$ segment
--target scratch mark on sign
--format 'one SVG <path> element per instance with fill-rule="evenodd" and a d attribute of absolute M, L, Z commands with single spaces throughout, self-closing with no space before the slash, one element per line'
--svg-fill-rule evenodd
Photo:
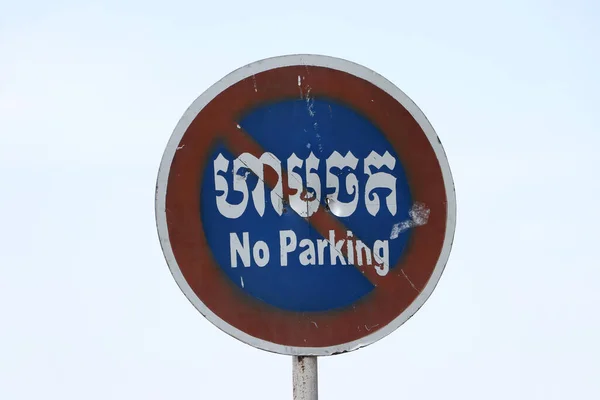
<path fill-rule="evenodd" d="M 317 144 L 318 148 L 321 153 L 323 152 L 323 146 L 321 142 L 321 136 L 319 132 L 319 127 L 317 122 L 316 121 L 313 125 L 314 129 L 316 133 L 315 135 L 318 140 L 319 143 Z"/>
<path fill-rule="evenodd" d="M 314 109 L 314 98 L 313 100 L 310 96 L 311 89 L 309 85 L 307 89 L 306 100 L 307 108 L 310 116 L 313 117 L 314 117 L 315 114 Z"/>
<path fill-rule="evenodd" d="M 240 282 L 243 289 L 245 287 L 243 277 L 240 276 Z"/>
<path fill-rule="evenodd" d="M 176 150 L 180 150 L 184 148 L 185 146 L 185 144 L 182 145 L 176 148 Z"/>
<path fill-rule="evenodd" d="M 315 325 L 316 328 L 318 328 L 318 326 L 316 322 L 315 321 L 311 321 L 311 323 Z"/>
<path fill-rule="evenodd" d="M 298 84 L 300 95 L 301 100 L 304 97 L 302 88 L 301 84 L 302 86 L 302 79 L 300 75 L 298 75 Z"/>
<path fill-rule="evenodd" d="M 419 293 L 421 293 L 421 292 L 414 284 L 402 269 L 401 272 L 403 276 L 404 276 L 414 290 L 415 290 Z"/>
<path fill-rule="evenodd" d="M 258 92 L 256 79 L 255 75 L 252 75 L 254 90 L 256 92 Z"/>
<path fill-rule="evenodd" d="M 390 239 L 394 239 L 398 238 L 400 234 L 409 229 L 427 224 L 429 217 L 430 213 L 430 209 L 423 203 L 419 202 L 415 202 L 409 212 L 410 219 L 397 223 L 393 225 L 392 230 L 390 234 Z"/>

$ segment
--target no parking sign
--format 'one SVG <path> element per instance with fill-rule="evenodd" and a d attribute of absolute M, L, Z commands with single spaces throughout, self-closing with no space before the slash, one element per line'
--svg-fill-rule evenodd
<path fill-rule="evenodd" d="M 165 258 L 180 288 L 199 311 L 221 330 L 257 348 L 288 355 L 331 355 L 360 348 L 384 337 L 411 317 L 431 294 L 449 257 L 455 226 L 455 195 L 450 170 L 441 143 L 425 116 L 403 92 L 379 75 L 357 64 L 325 56 L 293 55 L 259 61 L 231 73 L 200 96 L 183 115 L 168 144 L 160 166 L 156 197 L 157 226 Z"/>

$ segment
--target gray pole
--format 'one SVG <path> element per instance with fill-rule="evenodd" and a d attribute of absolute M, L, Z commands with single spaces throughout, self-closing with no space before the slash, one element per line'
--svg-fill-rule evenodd
<path fill-rule="evenodd" d="M 293 400 L 318 400 L 318 376 L 317 357 L 307 356 L 293 356 Z"/>

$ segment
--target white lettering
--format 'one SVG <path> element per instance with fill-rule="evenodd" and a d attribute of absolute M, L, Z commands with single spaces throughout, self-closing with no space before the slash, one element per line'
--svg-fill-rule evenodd
<path fill-rule="evenodd" d="M 349 202 L 342 202 L 338 199 L 340 188 L 339 175 L 346 166 L 355 171 L 358 164 L 358 159 L 350 152 L 343 156 L 335 150 L 327 160 L 327 168 L 326 183 L 328 188 L 334 188 L 334 193 L 328 196 L 330 209 L 333 214 L 339 217 L 346 217 L 351 215 L 356 210 L 359 198 L 358 189 L 358 179 L 354 173 L 350 173 L 346 176 L 345 185 L 345 190 L 349 195 L 353 195 L 353 199 Z M 339 168 L 339 173 L 333 172 Z"/>
<path fill-rule="evenodd" d="M 347 248 L 348 264 L 353 266 L 354 262 L 354 249 L 353 245 L 354 241 L 352 239 L 348 239 L 350 240 L 347 240 Z M 353 237 L 353 233 L 351 231 L 347 231 L 347 237 L 349 238 Z"/>
<path fill-rule="evenodd" d="M 300 247 L 305 248 L 306 246 L 306 250 L 302 251 L 299 256 L 299 260 L 301 265 L 305 266 L 310 265 L 316 265 L 316 260 L 315 247 L 313 242 L 309 239 L 302 239 L 300 242 Z"/>
<path fill-rule="evenodd" d="M 260 216 L 264 215 L 267 202 L 265 183 L 265 169 L 268 167 L 276 173 L 278 179 L 270 191 L 270 203 L 277 214 L 282 216 L 284 207 L 282 173 L 282 162 L 271 153 L 262 153 L 260 159 L 249 153 L 243 153 L 233 161 L 232 171 L 228 171 L 231 163 L 220 153 L 213 162 L 217 209 L 224 217 L 234 219 L 239 218 L 247 208 L 250 196 L 255 209 Z M 327 205 L 332 214 L 339 217 L 349 217 L 356 211 L 361 194 L 356 173 L 359 161 L 350 151 L 344 156 L 335 150 L 325 161 L 325 187 L 334 192 L 327 195 Z M 323 190 L 319 172 L 320 160 L 311 152 L 306 160 L 302 160 L 294 152 L 287 160 L 287 184 L 290 189 L 288 200 L 291 208 L 301 217 L 306 218 L 317 212 L 322 200 Z M 392 216 L 397 214 L 396 177 L 391 173 L 380 170 L 384 167 L 392 171 L 396 165 L 396 160 L 387 150 L 382 156 L 373 150 L 364 161 L 364 173 L 368 176 L 364 186 L 365 207 L 372 216 L 378 215 L 383 200 L 378 189 L 386 189 L 390 193 L 384 196 L 386 205 Z M 242 195 L 238 204 L 229 203 L 227 199 L 231 190 Z M 247 179 L 251 173 L 257 176 L 257 183 L 250 194 Z M 340 200 L 342 190 L 351 199 L 346 202 Z M 233 174 L 233 181 L 231 189 L 226 178 L 229 173 Z"/>
<path fill-rule="evenodd" d="M 373 254 L 375 261 L 378 265 L 374 266 L 379 276 L 385 276 L 389 271 L 389 245 L 388 240 L 376 240 L 374 244 Z"/>
<path fill-rule="evenodd" d="M 280 231 L 280 247 L 281 251 L 280 258 L 281 266 L 288 266 L 288 254 L 296 249 L 297 243 L 296 235 L 293 231 L 289 230 Z"/>
<path fill-rule="evenodd" d="M 318 260 L 318 265 L 324 265 L 324 251 L 328 244 L 327 240 L 325 239 L 317 239 Z"/>
<path fill-rule="evenodd" d="M 361 241 L 352 239 L 354 234 L 350 231 L 346 231 L 346 237 L 336 240 L 336 230 L 329 230 L 327 239 L 317 239 L 303 238 L 299 243 L 295 232 L 291 230 L 284 230 L 279 232 L 280 263 L 282 267 L 290 266 L 329 265 L 350 265 L 374 267 L 379 276 L 385 276 L 389 273 L 390 267 L 389 240 L 375 240 L 372 250 Z M 268 244 L 264 241 L 260 240 L 252 245 L 250 241 L 249 232 L 241 233 L 242 241 L 237 233 L 233 232 L 230 235 L 230 252 L 231 268 L 238 268 L 238 257 L 244 267 L 251 267 L 251 261 L 260 268 L 267 266 L 270 260 L 270 250 Z M 290 255 L 296 252 L 298 246 L 301 250 L 296 260 L 290 259 Z M 329 249 L 329 258 L 326 264 L 325 255 L 325 249 Z M 342 251 L 347 248 L 348 262 Z"/>
<path fill-rule="evenodd" d="M 256 186 L 252 192 L 252 197 L 255 208 L 260 216 L 264 216 L 265 206 L 264 167 L 267 166 L 271 167 L 277 174 L 278 178 L 277 183 L 271 192 L 271 202 L 278 215 L 282 215 L 283 207 L 282 198 L 283 200 L 283 193 L 281 177 L 281 163 L 272 153 L 264 153 L 260 159 L 249 153 L 242 153 L 234 162 L 234 171 L 233 169 L 234 181 L 233 186 L 243 187 L 242 190 L 247 194 L 247 184 L 246 179 L 239 179 L 237 173 L 239 169 L 245 168 L 250 170 L 257 175 L 258 179 Z"/>
<path fill-rule="evenodd" d="M 358 240 L 357 239 L 356 244 L 357 261 L 359 265 L 363 265 L 363 252 L 360 250 L 364 250 L 366 258 L 366 265 L 370 265 L 372 261 L 371 251 L 369 247 L 365 245 L 362 241 Z"/>
<path fill-rule="evenodd" d="M 329 231 L 330 255 L 330 261 L 331 265 L 336 265 L 338 259 L 340 260 L 340 264 L 345 265 L 347 264 L 343 256 L 342 252 L 342 248 L 344 243 L 343 239 L 336 242 L 335 239 L 335 232 L 332 230 Z"/>
<path fill-rule="evenodd" d="M 368 212 L 373 216 L 377 215 L 380 208 L 380 199 L 378 193 L 371 193 L 377 188 L 386 188 L 392 192 L 386 197 L 386 204 L 391 214 L 395 215 L 397 210 L 396 197 L 396 177 L 386 172 L 380 172 L 372 173 L 370 166 L 379 169 L 385 166 L 392 170 L 395 166 L 396 160 L 386 151 L 382 157 L 373 150 L 365 160 L 364 165 L 364 171 L 369 177 L 366 184 L 365 191 L 365 201 Z"/>
<path fill-rule="evenodd" d="M 234 181 L 233 189 L 242 193 L 242 201 L 238 204 L 232 204 L 227 201 L 228 191 L 228 185 L 226 179 L 218 172 L 227 172 L 229 165 L 229 161 L 220 154 L 213 162 L 214 168 L 215 190 L 224 192 L 221 195 L 217 194 L 216 202 L 217 204 L 217 208 L 221 214 L 227 218 L 233 219 L 238 218 L 242 215 L 246 208 L 248 200 L 247 196 L 248 194 L 247 186 L 243 185 L 241 186 Z"/>
<path fill-rule="evenodd" d="M 242 262 L 244 267 L 250 267 L 250 256 L 249 233 L 245 231 L 242 235 L 243 239 L 243 245 L 240 241 L 236 233 L 232 232 L 230 235 L 230 260 L 232 269 L 237 267 L 237 256 L 239 256 Z"/>
<path fill-rule="evenodd" d="M 259 267 L 263 267 L 268 264 L 270 258 L 270 254 L 268 245 L 263 241 L 258 240 L 253 248 L 253 257 L 255 262 Z"/>
<path fill-rule="evenodd" d="M 320 160 L 311 152 L 306 161 L 305 169 L 306 183 L 306 187 L 304 187 L 301 175 L 294 171 L 302 169 L 304 161 L 300 159 L 293 153 L 288 159 L 287 165 L 288 175 L 288 185 L 293 192 L 289 197 L 289 202 L 292 209 L 302 217 L 309 217 L 317 211 L 320 203 L 321 193 L 321 184 L 318 172 L 318 168 Z M 309 197 L 309 188 L 312 193 Z"/>

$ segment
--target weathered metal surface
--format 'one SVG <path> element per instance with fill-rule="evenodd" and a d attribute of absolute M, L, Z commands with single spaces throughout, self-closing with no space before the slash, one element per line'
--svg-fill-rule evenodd
<path fill-rule="evenodd" d="M 318 362 L 317 357 L 303 356 L 292 356 L 293 368 L 293 400 L 318 400 Z"/>
<path fill-rule="evenodd" d="M 289 355 L 330 355 L 358 349 L 386 336 L 413 315 L 432 293 L 449 256 L 455 227 L 455 195 L 450 171 L 441 143 L 425 116 L 408 97 L 388 81 L 368 69 L 340 59 L 309 55 L 281 57 L 260 61 L 233 72 L 205 92 L 188 109 L 176 127 L 164 155 L 158 177 L 156 199 L 157 225 L 163 251 L 176 282 L 197 309 L 223 331 L 257 348 Z"/>

